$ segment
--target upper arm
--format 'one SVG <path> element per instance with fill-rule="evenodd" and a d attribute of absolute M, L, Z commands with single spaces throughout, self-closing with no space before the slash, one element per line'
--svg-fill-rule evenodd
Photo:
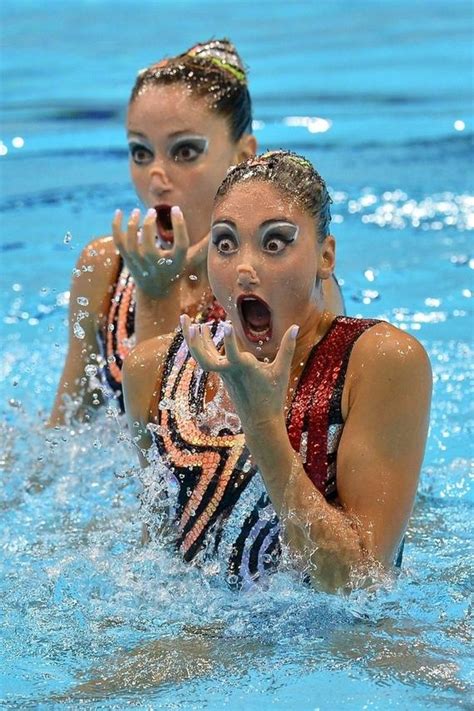
<path fill-rule="evenodd" d="M 79 323 L 88 337 L 91 333 L 95 336 L 105 320 L 118 269 L 119 259 L 111 238 L 98 238 L 86 246 L 78 259 L 71 284 L 69 310 L 70 347 L 76 345 L 79 340 L 75 334 L 74 329 L 74 324 Z"/>
<path fill-rule="evenodd" d="M 126 413 L 130 431 L 139 451 L 139 458 L 142 465 L 146 466 L 147 462 L 141 450 L 149 449 L 153 440 L 146 426 L 156 418 L 157 413 L 152 410 L 160 389 L 163 365 L 173 335 L 153 338 L 142 342 L 132 350 L 124 362 L 122 374 L 123 378 L 122 382 L 123 386 Z"/>
<path fill-rule="evenodd" d="M 337 454 L 337 478 L 339 498 L 345 510 L 358 521 L 364 546 L 377 559 L 383 562 L 391 562 L 403 536 L 413 505 L 423 458 L 428 426 L 432 379 L 429 361 L 424 349 L 414 338 L 386 324 L 381 324 L 364 333 L 355 345 L 350 359 L 346 381 L 347 415 Z"/>
<path fill-rule="evenodd" d="M 49 424 L 60 424 L 64 421 L 63 406 L 63 399 L 66 394 L 81 401 L 81 405 L 89 404 L 90 394 L 81 382 L 85 375 L 84 370 L 86 365 L 95 363 L 95 355 L 98 349 L 98 333 L 104 322 L 118 267 L 118 257 L 112 243 L 111 238 L 99 238 L 87 245 L 79 257 L 73 275 L 70 291 L 68 323 L 69 328 L 68 351 Z"/>

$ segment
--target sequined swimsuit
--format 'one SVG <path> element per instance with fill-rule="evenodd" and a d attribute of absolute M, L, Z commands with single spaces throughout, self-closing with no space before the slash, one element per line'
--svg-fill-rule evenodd
<path fill-rule="evenodd" d="M 186 561 L 205 561 L 214 556 L 224 562 L 228 583 L 240 588 L 247 587 L 264 573 L 275 571 L 280 555 L 279 522 L 265 489 L 259 472 L 253 465 L 239 426 L 232 426 L 231 416 L 225 416 L 217 431 L 206 419 L 205 392 L 209 374 L 203 372 L 190 355 L 183 337 L 179 332 L 169 350 L 162 379 L 154 437 L 159 454 L 167 464 L 168 476 L 176 497 L 173 513 L 177 546 Z M 335 318 L 323 339 L 313 347 L 297 387 L 287 419 L 287 428 L 292 447 L 301 454 L 306 473 L 328 501 L 337 498 L 336 458 L 339 441 L 344 424 L 341 409 L 342 394 L 349 358 L 354 344 L 361 334 L 378 321 L 340 317 Z M 223 339 L 223 323 L 214 323 L 212 336 L 219 347 Z"/>
<path fill-rule="evenodd" d="M 118 272 L 104 330 L 100 332 L 100 341 L 103 353 L 104 363 L 102 375 L 102 380 L 110 396 L 118 401 L 121 411 L 124 412 L 124 406 L 122 386 L 122 372 L 123 362 L 135 343 L 134 331 L 135 327 L 135 284 L 133 278 L 120 258 Z"/>
<path fill-rule="evenodd" d="M 129 271 L 120 258 L 117 276 L 104 330 L 100 330 L 99 337 L 104 363 L 102 370 L 102 382 L 110 397 L 117 400 L 122 414 L 124 410 L 124 406 L 122 382 L 122 369 L 124 360 L 135 344 L 135 283 Z M 223 310 L 217 306 L 216 301 L 206 306 L 196 320 L 211 320 L 225 317 Z"/>

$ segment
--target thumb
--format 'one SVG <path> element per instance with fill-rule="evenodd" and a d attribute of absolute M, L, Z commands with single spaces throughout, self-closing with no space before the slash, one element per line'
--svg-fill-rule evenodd
<path fill-rule="evenodd" d="M 208 248 L 210 233 L 207 233 L 199 242 L 188 249 L 187 258 L 187 266 L 196 266 L 202 263 L 207 257 Z"/>
<path fill-rule="evenodd" d="M 290 372 L 292 360 L 295 352 L 297 335 L 299 331 L 299 326 L 294 324 L 286 331 L 282 339 L 274 364 L 276 372 L 279 376 L 288 378 Z"/>

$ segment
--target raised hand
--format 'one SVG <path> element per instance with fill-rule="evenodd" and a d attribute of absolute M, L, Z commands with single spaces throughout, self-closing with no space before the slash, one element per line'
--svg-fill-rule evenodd
<path fill-rule="evenodd" d="M 136 209 L 131 212 L 126 231 L 122 231 L 122 211 L 116 210 L 112 225 L 112 230 L 115 245 L 138 286 L 149 297 L 159 299 L 167 296 L 173 283 L 185 273 L 202 263 L 206 259 L 209 234 L 191 247 L 183 214 L 177 205 L 170 209 L 174 240 L 171 249 L 162 249 L 156 242 L 156 211 L 153 207 L 147 211 L 140 231 L 140 210 Z"/>
<path fill-rule="evenodd" d="M 224 338 L 225 354 L 219 353 L 212 339 L 209 326 L 200 326 L 192 323 L 188 316 L 182 315 L 180 321 L 187 344 L 193 357 L 205 371 L 219 373 L 223 380 L 229 395 L 240 418 L 244 431 L 260 427 L 274 418 L 284 418 L 284 410 L 292 360 L 295 350 L 298 326 L 294 325 L 289 328 L 284 335 L 278 351 L 272 363 L 259 361 L 253 354 L 240 350 L 231 324 L 226 323 L 224 327 Z"/>

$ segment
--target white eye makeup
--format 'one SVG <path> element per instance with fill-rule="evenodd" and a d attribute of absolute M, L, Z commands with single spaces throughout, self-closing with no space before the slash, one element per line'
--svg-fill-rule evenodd
<path fill-rule="evenodd" d="M 218 222 L 213 225 L 211 231 L 211 239 L 212 243 L 220 254 L 230 254 L 236 252 L 239 247 L 239 242 L 237 232 L 235 228 L 232 224 L 225 222 Z"/>
<path fill-rule="evenodd" d="M 261 244 L 264 251 L 273 254 L 277 254 L 283 251 L 285 247 L 296 240 L 299 232 L 299 227 L 292 223 L 284 221 L 273 221 L 261 229 Z"/>
<path fill-rule="evenodd" d="M 150 146 L 149 147 L 146 143 L 135 140 L 129 140 L 128 145 L 129 154 L 135 164 L 140 165 L 145 165 L 151 162 L 154 158 L 154 154 Z"/>
<path fill-rule="evenodd" d="M 205 153 L 207 153 L 209 141 L 206 137 L 197 135 L 182 135 L 175 139 L 169 144 L 168 151 L 168 155 L 173 161 L 186 163 L 196 161 L 199 157 Z"/>

